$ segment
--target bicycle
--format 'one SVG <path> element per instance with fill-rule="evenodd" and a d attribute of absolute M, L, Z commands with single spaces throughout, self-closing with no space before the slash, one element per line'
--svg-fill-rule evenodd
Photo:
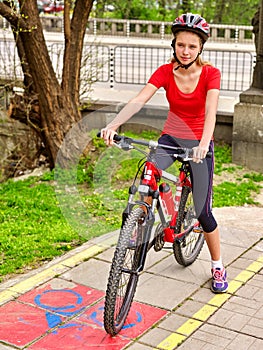
<path fill-rule="evenodd" d="M 192 153 L 192 149 L 173 147 L 159 144 L 155 141 L 138 140 L 123 136 L 114 135 L 115 145 L 126 151 L 134 149 L 144 154 L 144 162 L 139 162 L 138 169 L 133 182 L 129 189 L 129 196 L 127 205 L 122 215 L 122 224 L 119 237 L 112 262 L 106 291 L 104 313 L 104 327 L 107 333 L 113 336 L 117 335 L 122 328 L 128 315 L 135 293 L 139 277 L 144 268 L 147 252 L 153 247 L 155 251 L 160 251 L 166 243 L 172 244 L 174 256 L 177 262 L 183 266 L 188 266 L 196 260 L 204 244 L 204 238 L 203 231 L 195 215 L 192 194 L 192 187 L 189 170 Z M 155 155 L 158 148 L 165 149 L 173 149 L 173 155 L 181 164 L 178 177 L 156 167 Z M 168 183 L 161 183 L 161 178 L 176 186 L 176 191 L 174 197 Z M 157 211 L 159 218 L 159 222 L 153 231 Z M 139 186 L 134 185 L 142 169 Z M 146 151 L 133 145 L 145 146 L 150 150 Z M 137 192 L 140 197 L 138 201 L 134 199 Z"/>

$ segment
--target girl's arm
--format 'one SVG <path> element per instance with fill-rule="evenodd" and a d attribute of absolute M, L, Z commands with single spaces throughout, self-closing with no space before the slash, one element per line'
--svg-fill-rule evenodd
<path fill-rule="evenodd" d="M 194 161 L 198 162 L 205 157 L 209 149 L 210 142 L 213 136 L 214 131 L 216 122 L 216 116 L 218 105 L 219 94 L 219 90 L 217 89 L 210 89 L 212 90 L 208 90 L 207 94 L 205 112 L 205 119 L 203 132 L 202 137 L 200 141 L 199 146 L 194 148 Z"/>
<path fill-rule="evenodd" d="M 116 133 L 116 131 L 120 126 L 126 122 L 135 114 L 140 111 L 140 110 L 146 103 L 155 93 L 158 89 L 153 85 L 147 82 L 147 85 L 139 92 L 137 96 L 130 100 L 125 106 L 117 115 L 106 127 L 101 130 L 101 136 L 106 142 L 109 145 L 113 144 L 113 138 Z"/>

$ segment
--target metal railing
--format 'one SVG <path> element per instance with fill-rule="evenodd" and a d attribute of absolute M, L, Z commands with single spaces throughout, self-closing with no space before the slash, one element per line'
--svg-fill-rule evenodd
<path fill-rule="evenodd" d="M 167 48 L 153 47 L 140 47 L 119 45 L 110 49 L 110 71 L 108 71 L 110 82 L 110 87 L 114 87 L 115 84 L 123 84 L 144 85 L 147 81 L 152 73 L 156 69 L 163 64 L 168 62 L 172 54 L 171 50 Z M 255 61 L 255 54 L 248 52 L 242 52 L 233 50 L 229 51 L 216 50 L 208 49 L 203 54 L 203 58 L 211 63 L 220 69 L 222 77 L 221 82 L 221 90 L 232 91 L 243 91 L 250 87 L 252 81 L 254 61 Z"/>
<path fill-rule="evenodd" d="M 110 89 L 117 84 L 126 84 L 141 85 L 145 84 L 155 69 L 161 65 L 168 62 L 172 56 L 172 52 L 170 48 L 145 46 L 115 45 L 97 45 L 93 44 L 84 46 L 83 55 L 83 61 L 81 71 L 82 86 L 98 82 L 105 83 Z M 255 53 L 231 48 L 229 50 L 206 48 L 202 55 L 204 60 L 207 60 L 220 69 L 222 77 L 221 82 L 221 89 L 231 91 L 243 91 L 250 87 L 252 81 L 253 67 L 255 59 Z M 0 78 L 5 80 L 22 79 L 23 75 L 18 57 L 15 51 L 13 42 L 9 41 L 0 42 Z M 58 43 L 49 45 L 49 50 L 54 69 L 57 75 L 58 79 L 61 79 L 63 63 L 63 57 L 64 47 L 62 43 Z"/>
<path fill-rule="evenodd" d="M 90 18 L 88 22 L 88 33 L 95 36 L 99 35 L 108 36 L 119 36 L 128 38 L 133 37 L 158 39 L 162 40 L 171 38 L 171 22 L 154 21 L 132 20 L 97 18 Z M 252 44 L 254 41 L 254 35 L 252 32 L 253 26 L 236 25 L 210 24 L 211 32 L 210 42 L 244 43 Z"/>
<path fill-rule="evenodd" d="M 129 38 L 133 37 L 158 39 L 162 40 L 171 38 L 171 22 L 137 20 L 112 19 L 106 18 L 89 18 L 87 25 L 87 34 L 98 36 L 116 36 Z M 210 24 L 211 32 L 210 42 L 242 43 L 253 44 L 254 42 L 254 35 L 252 32 L 253 26 L 220 24 Z M 40 17 L 44 31 L 52 32 L 62 32 L 64 28 L 63 16 L 44 15 Z M 9 23 L 2 17 L 0 17 L 0 28 L 9 28 Z"/>

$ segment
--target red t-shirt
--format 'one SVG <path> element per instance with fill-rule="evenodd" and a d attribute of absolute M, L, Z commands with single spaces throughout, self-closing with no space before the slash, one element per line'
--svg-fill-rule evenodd
<path fill-rule="evenodd" d="M 161 66 L 154 72 L 148 82 L 159 88 L 163 87 L 166 91 L 166 96 L 170 107 L 167 119 L 164 125 L 162 134 L 168 134 L 175 137 L 186 139 L 195 139 L 200 140 L 202 136 L 204 126 L 206 98 L 207 91 L 211 89 L 220 89 L 220 71 L 215 67 L 208 65 L 203 65 L 198 84 L 193 92 L 188 94 L 181 92 L 177 86 L 174 78 L 173 69 L 173 63 L 169 63 Z"/>

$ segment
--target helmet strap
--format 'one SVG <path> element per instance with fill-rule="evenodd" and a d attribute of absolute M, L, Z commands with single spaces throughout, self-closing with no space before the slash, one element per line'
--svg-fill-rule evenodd
<path fill-rule="evenodd" d="M 177 57 L 175 51 L 173 55 L 176 61 L 179 65 L 174 69 L 175 71 L 180 68 L 189 69 L 187 68 L 191 67 L 198 58 L 201 52 L 199 52 L 195 59 L 193 61 L 186 65 L 181 63 L 179 59 Z"/>

